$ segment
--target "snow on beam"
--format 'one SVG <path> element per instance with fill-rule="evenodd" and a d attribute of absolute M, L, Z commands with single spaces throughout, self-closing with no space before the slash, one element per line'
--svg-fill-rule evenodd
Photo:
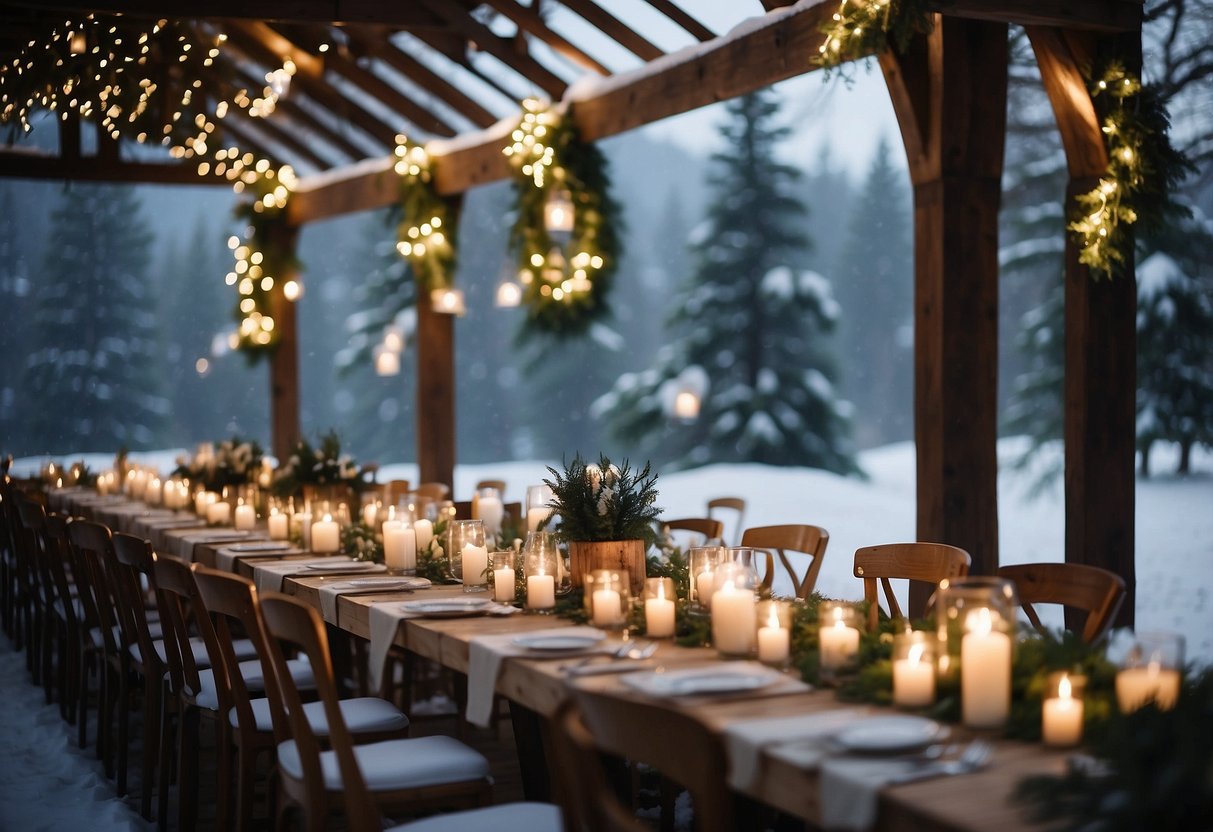
<path fill-rule="evenodd" d="M 732 98 L 816 69 L 812 59 L 823 39 L 820 27 L 837 9 L 837 0 L 802 0 L 794 5 L 747 20 L 722 37 L 666 55 L 634 71 L 574 84 L 567 90 L 562 103 L 571 112 L 585 141 L 594 141 L 707 105 Z M 398 183 L 391 172 L 392 160 L 386 157 L 369 166 L 359 166 L 303 179 L 288 205 L 289 219 L 296 225 L 353 212 L 386 206 L 398 200 Z M 436 184 L 439 193 L 454 194 L 509 176 L 509 168 L 502 151 L 504 139 L 518 118 L 514 115 L 482 131 L 427 147 L 438 162 Z"/>

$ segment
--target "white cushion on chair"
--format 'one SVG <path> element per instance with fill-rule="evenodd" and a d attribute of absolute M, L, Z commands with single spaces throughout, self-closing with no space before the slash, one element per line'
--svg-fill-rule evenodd
<path fill-rule="evenodd" d="M 382 791 L 415 788 L 476 780 L 489 777 L 489 763 L 485 757 L 458 740 L 443 735 L 422 738 L 394 740 L 356 746 L 354 750 L 359 766 L 371 791 Z M 278 763 L 283 772 L 299 781 L 303 776 L 302 767 L 295 741 L 291 740 L 278 745 Z M 333 751 L 323 751 L 320 757 L 326 788 L 336 792 L 343 788 L 337 760 Z"/>
<path fill-rule="evenodd" d="M 219 706 L 212 667 L 198 670 L 201 688 L 195 699 L 196 703 L 201 707 L 216 711 Z M 263 692 L 265 687 L 262 667 L 259 660 L 242 661 L 239 666 L 246 687 L 250 693 Z M 292 677 L 297 687 L 304 690 L 315 689 L 315 680 L 313 670 L 305 659 L 292 659 L 287 662 Z"/>
<path fill-rule="evenodd" d="M 353 735 L 404 730 L 409 726 L 409 719 L 397 708 L 386 700 L 373 697 L 340 700 L 340 708 L 348 729 Z M 321 701 L 304 703 L 304 711 L 315 733 L 320 736 L 328 736 L 327 718 Z M 260 698 L 251 702 L 257 730 L 268 732 L 273 728 L 268 699 Z M 237 726 L 237 715 L 234 710 L 229 715 L 229 721 L 233 726 Z"/>
<path fill-rule="evenodd" d="M 528 802 L 520 802 L 436 816 L 393 827 L 386 832 L 563 832 L 563 825 L 561 811 L 556 805 Z"/>

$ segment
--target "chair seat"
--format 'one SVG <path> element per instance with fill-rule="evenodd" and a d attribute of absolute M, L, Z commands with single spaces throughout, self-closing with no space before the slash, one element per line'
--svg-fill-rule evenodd
<path fill-rule="evenodd" d="M 406 730 L 409 724 L 408 717 L 388 701 L 373 697 L 340 700 L 340 707 L 344 721 L 353 735 Z M 303 709 L 315 734 L 328 737 L 329 731 L 323 701 L 304 703 Z M 251 700 L 257 731 L 269 732 L 273 730 L 269 701 L 264 698 Z M 235 727 L 237 723 L 237 715 L 234 710 L 229 715 L 229 722 Z"/>
<path fill-rule="evenodd" d="M 198 637 L 189 639 L 195 665 L 200 668 L 209 667 L 210 663 L 204 641 Z M 257 657 L 256 650 L 249 639 L 240 639 L 233 643 L 237 658 L 242 660 L 253 659 Z M 167 664 L 167 656 L 164 639 L 156 638 L 153 644 L 161 663 Z M 142 663 L 142 657 L 138 643 L 129 647 L 131 656 Z"/>
<path fill-rule="evenodd" d="M 413 739 L 394 740 L 356 746 L 354 750 L 358 764 L 371 791 L 391 791 L 478 780 L 489 776 L 489 763 L 484 756 L 457 740 L 443 735 Z M 292 739 L 278 746 L 278 762 L 281 770 L 295 780 L 302 780 L 303 772 L 296 743 Z M 331 750 L 321 754 L 321 763 L 326 789 L 339 792 L 343 786 L 336 756 Z"/>
<path fill-rule="evenodd" d="M 211 710 L 218 710 L 219 702 L 212 668 L 199 669 L 200 690 L 195 698 L 196 705 Z M 263 669 L 259 660 L 249 660 L 240 662 L 241 673 L 246 687 L 251 693 L 263 692 L 265 687 Z M 287 662 L 292 677 L 299 688 L 305 690 L 313 690 L 315 686 L 315 677 L 310 665 L 305 659 L 294 659 Z"/>
<path fill-rule="evenodd" d="M 431 817 L 390 828 L 387 832 L 560 832 L 564 829 L 560 808 L 551 804 L 519 802 Z"/>

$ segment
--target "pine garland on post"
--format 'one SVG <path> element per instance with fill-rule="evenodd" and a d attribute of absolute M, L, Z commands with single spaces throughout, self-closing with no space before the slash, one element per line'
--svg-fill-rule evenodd
<path fill-rule="evenodd" d="M 579 335 L 608 313 L 607 299 L 620 258 L 618 230 L 621 226 L 621 210 L 609 193 L 610 184 L 604 156 L 596 146 L 580 140 L 572 120 L 532 98 L 524 102 L 524 115 L 503 151 L 515 171 L 516 218 L 510 236 L 510 246 L 516 253 L 527 316 L 522 334 L 543 333 L 564 337 Z M 564 195 L 572 202 L 573 225 L 567 245 L 560 246 L 544 223 L 549 200 Z"/>
<path fill-rule="evenodd" d="M 841 0 L 837 11 L 821 30 L 825 37 L 812 61 L 828 71 L 839 67 L 844 63 L 880 52 L 891 44 L 899 51 L 904 51 L 913 35 L 932 31 L 932 23 L 924 0 Z"/>
<path fill-rule="evenodd" d="M 400 221 L 397 228 L 397 250 L 409 263 L 419 288 L 424 292 L 448 288 L 453 285 L 457 262 L 458 207 L 456 202 L 439 196 L 434 186 L 434 162 L 422 146 L 399 133 L 396 138 L 394 171 L 401 177 L 400 192 Z"/>
<path fill-rule="evenodd" d="M 1096 278 L 1111 277 L 1128 261 L 1134 250 L 1130 226 L 1140 223 L 1146 233 L 1160 228 L 1168 220 L 1191 215 L 1189 210 L 1173 199 L 1179 184 L 1195 166 L 1171 144 L 1169 137 L 1170 118 L 1157 90 L 1144 85 L 1118 61 L 1112 61 L 1090 88 L 1093 102 L 1108 101 L 1102 127 L 1109 168 L 1096 187 L 1076 197 L 1077 209 L 1067 229 L 1074 232 L 1081 248 L 1079 258 Z"/>

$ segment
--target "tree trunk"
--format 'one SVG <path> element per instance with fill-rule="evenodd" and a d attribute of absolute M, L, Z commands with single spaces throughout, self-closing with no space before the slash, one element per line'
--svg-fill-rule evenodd
<path fill-rule="evenodd" d="M 1149 461 L 1152 442 L 1146 442 L 1141 449 L 1141 457 L 1140 474 L 1143 479 L 1148 479 L 1150 475 Z"/>
<path fill-rule="evenodd" d="M 1190 472 L 1190 458 L 1193 441 L 1186 439 L 1180 442 L 1181 452 L 1176 474 L 1185 475 Z"/>

